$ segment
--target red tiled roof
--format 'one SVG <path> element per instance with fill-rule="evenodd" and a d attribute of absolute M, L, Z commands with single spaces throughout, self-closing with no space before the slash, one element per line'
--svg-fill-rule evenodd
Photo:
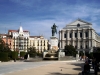
<path fill-rule="evenodd" d="M 0 34 L 0 35 L 5 36 L 9 35 L 7 34 Z"/>
<path fill-rule="evenodd" d="M 8 32 L 17 32 L 19 30 L 8 30 Z"/>

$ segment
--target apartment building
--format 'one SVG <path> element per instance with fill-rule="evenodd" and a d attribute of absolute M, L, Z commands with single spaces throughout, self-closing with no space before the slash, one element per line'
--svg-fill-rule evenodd
<path fill-rule="evenodd" d="M 27 52 L 28 48 L 33 47 L 35 47 L 37 52 L 39 52 L 39 53 L 44 51 L 45 50 L 49 49 L 48 48 L 48 40 L 46 39 L 42 36 L 30 36 L 30 32 L 25 30 L 24 31 L 22 27 L 21 27 L 17 30 L 8 30 L 8 34 L 0 34 L 1 38 L 5 41 L 4 42 L 8 44 L 10 49 L 13 51 L 23 51 Z"/>
<path fill-rule="evenodd" d="M 42 36 L 30 36 L 29 41 L 29 47 L 35 47 L 37 52 L 42 53 L 40 52 L 44 52 L 43 51 L 48 49 L 48 40 L 46 39 Z"/>

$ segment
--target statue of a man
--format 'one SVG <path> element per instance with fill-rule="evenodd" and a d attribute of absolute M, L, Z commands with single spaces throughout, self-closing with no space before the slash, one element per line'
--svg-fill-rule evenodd
<path fill-rule="evenodd" d="M 54 25 L 51 27 L 52 31 L 52 36 L 55 36 L 55 32 L 57 35 L 57 29 L 56 29 L 57 27 L 54 22 Z"/>

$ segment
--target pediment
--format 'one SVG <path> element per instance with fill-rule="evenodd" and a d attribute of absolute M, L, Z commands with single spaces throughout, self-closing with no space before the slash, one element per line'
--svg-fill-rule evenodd
<path fill-rule="evenodd" d="M 69 24 L 67 24 L 67 26 L 71 25 L 69 26 L 73 25 L 71 26 L 79 24 L 82 25 L 93 25 L 91 23 L 84 21 L 80 19 L 75 20 L 77 21 L 72 22 Z"/>

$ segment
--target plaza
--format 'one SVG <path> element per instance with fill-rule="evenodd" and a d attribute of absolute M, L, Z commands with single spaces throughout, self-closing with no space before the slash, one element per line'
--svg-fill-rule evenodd
<path fill-rule="evenodd" d="M 20 70 L 21 69 L 7 73 L 3 74 L 6 75 L 79 75 L 77 74 L 81 73 L 83 64 L 83 62 L 78 62 L 75 60 L 69 60 L 71 61 L 46 61 L 43 63 L 48 63 L 49 62 L 49 64 L 45 64 L 41 66 L 35 67 L 31 68 L 33 67 L 29 68 L 27 68 Z M 23 64 L 23 62 L 19 63 L 21 62 L 15 62 L 18 64 Z M 38 62 L 33 62 L 29 64 L 34 64 Z M 12 65 L 15 65 L 17 64 L 14 64 L 12 61 Z M 44 62 L 39 62 L 42 63 Z"/>

